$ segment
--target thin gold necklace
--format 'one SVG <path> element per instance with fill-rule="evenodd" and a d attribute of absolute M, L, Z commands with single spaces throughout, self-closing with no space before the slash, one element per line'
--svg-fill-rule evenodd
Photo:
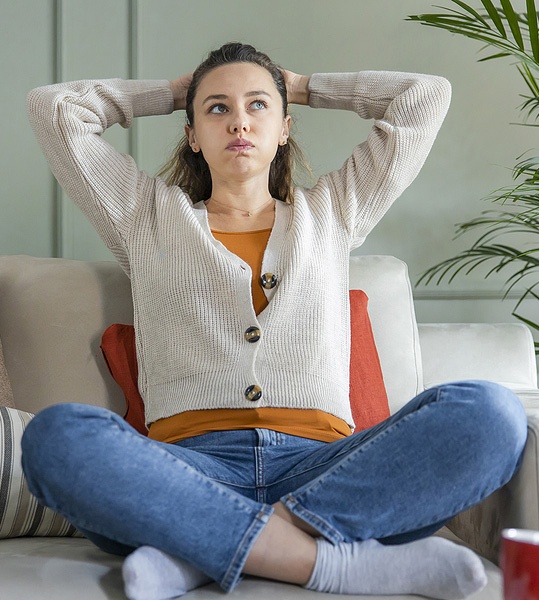
<path fill-rule="evenodd" d="M 243 216 L 250 217 L 258 213 L 263 211 L 269 204 L 274 202 L 274 198 L 271 198 L 264 204 L 260 207 L 254 210 L 250 211 L 244 209 L 238 208 L 222 203 L 218 201 L 215 198 L 211 197 L 204 203 L 207 207 L 210 201 L 216 204 L 228 208 L 226 209 L 234 210 L 242 212 Z"/>

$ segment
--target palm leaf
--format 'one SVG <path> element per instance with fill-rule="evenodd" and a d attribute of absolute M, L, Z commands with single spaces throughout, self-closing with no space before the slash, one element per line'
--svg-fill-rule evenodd
<path fill-rule="evenodd" d="M 539 296 L 533 291 L 537 287 L 536 283 L 525 290 L 522 294 L 519 300 L 515 306 L 514 311 L 518 310 L 518 309 L 524 300 L 531 296 L 536 300 L 539 300 Z M 534 325 L 534 329 L 539 327 Z"/>
<path fill-rule="evenodd" d="M 538 325 L 532 321 L 520 315 L 514 311 L 513 310 L 512 314 L 514 317 L 518 319 L 531 328 L 537 330 L 539 330 L 539 325 Z M 538 354 L 539 352 L 539 342 L 534 342 L 534 346 L 536 354 Z"/>
<path fill-rule="evenodd" d="M 493 3 L 489 0 L 482 0 L 482 3 L 492 21 L 502 36 L 502 37 L 507 38 L 507 34 L 506 34 L 502 19 L 501 19 L 497 9 L 494 7 Z"/>
<path fill-rule="evenodd" d="M 539 61 L 539 39 L 538 16 L 534 0 L 526 0 L 527 12 L 527 20 L 529 31 L 530 40 L 530 44 L 532 49 L 533 56 L 538 63 Z"/>
<path fill-rule="evenodd" d="M 506 57 L 511 56 L 511 53 L 507 51 L 503 52 L 502 52 L 489 56 L 479 59 L 478 62 L 483 62 L 494 59 L 502 58 Z"/>
<path fill-rule="evenodd" d="M 510 1 L 508 0 L 500 0 L 506 18 L 516 43 L 518 47 L 522 50 L 524 50 L 524 45 L 522 35 L 520 29 L 519 22 L 516 14 Z"/>
<path fill-rule="evenodd" d="M 461 0 L 451 0 L 456 4 L 462 8 L 462 9 L 471 14 L 474 19 L 480 22 L 485 26 L 488 27 L 488 23 L 478 12 Z M 462 14 L 461 12 L 457 14 Z M 437 7 L 440 8 L 442 7 Z M 456 12 L 458 11 L 453 11 Z"/>

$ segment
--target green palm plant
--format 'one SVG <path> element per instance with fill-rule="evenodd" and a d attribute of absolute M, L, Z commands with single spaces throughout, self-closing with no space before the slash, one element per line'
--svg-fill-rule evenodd
<path fill-rule="evenodd" d="M 539 332 L 539 323 L 519 313 L 524 299 L 539 300 L 539 157 L 521 155 L 512 171 L 512 184 L 491 193 L 486 197 L 501 207 L 484 211 L 479 217 L 457 225 L 457 236 L 478 231 L 480 236 L 468 249 L 431 267 L 421 276 L 419 283 L 439 283 L 447 279 L 450 283 L 458 274 L 468 274 L 480 266 L 487 266 L 485 277 L 503 271 L 507 274 L 505 284 L 506 294 L 518 288 L 517 301 L 513 311 L 514 316 Z M 481 0 L 482 8 L 477 10 L 460 0 L 448 0 L 456 6 L 451 8 L 440 7 L 445 13 L 413 15 L 407 19 L 432 27 L 438 28 L 482 42 L 491 52 L 479 61 L 513 57 L 517 68 L 526 85 L 526 93 L 522 94 L 523 102 L 520 109 L 524 119 L 521 125 L 539 127 L 539 18 L 534 0 L 526 0 L 526 12 L 518 13 L 510 0 L 500 0 L 500 6 L 496 6 L 489 0 Z M 525 243 L 526 250 L 514 246 Z M 535 350 L 539 353 L 539 342 Z"/>

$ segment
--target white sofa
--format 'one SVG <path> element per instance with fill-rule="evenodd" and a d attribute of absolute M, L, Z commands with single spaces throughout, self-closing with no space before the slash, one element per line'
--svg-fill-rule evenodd
<path fill-rule="evenodd" d="M 489 577 L 488 587 L 473 597 L 479 600 L 502 600 L 501 575 L 495 564 L 501 528 L 510 526 L 539 529 L 539 476 L 537 439 L 539 431 L 539 400 L 533 344 L 529 330 L 520 324 L 416 324 L 411 291 L 405 263 L 388 256 L 351 257 L 351 287 L 364 289 L 369 297 L 369 310 L 392 412 L 425 387 L 445 381 L 470 378 L 488 379 L 500 382 L 517 391 L 529 413 L 529 437 L 522 469 L 510 483 L 479 506 L 457 517 L 441 534 L 454 538 L 455 534 L 483 554 Z M 73 401 L 105 406 L 121 414 L 125 407 L 123 396 L 108 372 L 99 348 L 101 334 L 110 323 L 133 321 L 129 282 L 115 263 L 32 258 L 27 256 L 2 256 L 0 260 L 0 338 L 17 409 L 33 413 L 50 404 Z M 4 600 L 92 600 L 124 598 L 120 571 L 121 559 L 101 552 L 81 537 L 20 537 L 0 540 L 0 597 Z M 230 599 L 253 598 L 260 600 L 320 597 L 299 587 L 246 578 L 231 595 Z M 214 598 L 222 593 L 214 584 L 189 593 L 187 600 Z M 0 431 L 0 449 L 4 441 L 5 431 Z"/>

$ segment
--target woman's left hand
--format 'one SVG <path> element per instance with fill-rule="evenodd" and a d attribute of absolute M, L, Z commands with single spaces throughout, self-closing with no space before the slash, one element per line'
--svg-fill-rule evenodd
<path fill-rule="evenodd" d="M 181 110 L 185 109 L 186 105 L 186 97 L 188 89 L 192 79 L 192 74 L 187 74 L 174 80 L 170 81 L 170 85 L 174 100 L 174 110 Z"/>
<path fill-rule="evenodd" d="M 282 71 L 284 76 L 287 89 L 288 101 L 290 103 L 304 105 L 308 105 L 309 101 L 309 89 L 308 87 L 310 76 L 305 76 L 283 69 Z"/>

